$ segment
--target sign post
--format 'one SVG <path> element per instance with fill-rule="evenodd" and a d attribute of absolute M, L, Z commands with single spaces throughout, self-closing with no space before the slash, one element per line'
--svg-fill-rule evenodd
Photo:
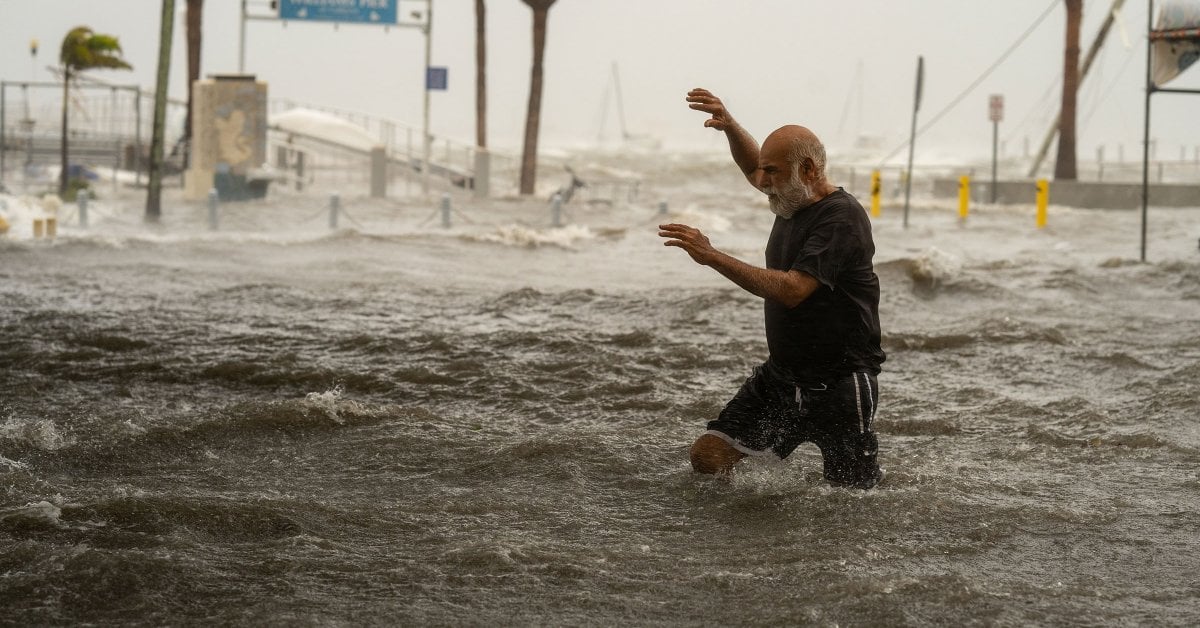
<path fill-rule="evenodd" d="M 917 116 L 921 102 L 923 89 L 923 79 L 924 71 L 923 56 L 918 56 L 915 95 L 910 138 L 907 174 L 905 178 L 905 196 L 903 224 L 904 228 L 908 228 L 909 202 L 912 178 L 912 169 L 916 131 Z"/>
<path fill-rule="evenodd" d="M 990 199 L 991 203 L 995 204 L 997 200 L 997 158 L 998 136 L 998 123 L 1003 120 L 1004 104 L 1004 95 L 994 94 L 989 97 L 989 118 L 993 125 L 992 167 L 992 171 Z"/>

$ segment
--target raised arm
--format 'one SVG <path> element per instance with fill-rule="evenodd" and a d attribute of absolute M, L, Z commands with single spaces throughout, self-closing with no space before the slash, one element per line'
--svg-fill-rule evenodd
<path fill-rule="evenodd" d="M 696 88 L 689 91 L 686 99 L 689 104 L 689 108 L 710 114 L 711 118 L 705 121 L 704 126 L 724 132 L 729 143 L 731 154 L 735 162 L 745 175 L 749 183 L 757 189 L 755 173 L 758 169 L 759 147 L 754 139 L 730 114 L 720 99 L 704 88 Z"/>

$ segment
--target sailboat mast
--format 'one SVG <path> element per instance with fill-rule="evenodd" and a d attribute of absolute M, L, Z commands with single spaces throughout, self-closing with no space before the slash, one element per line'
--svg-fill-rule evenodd
<path fill-rule="evenodd" d="M 612 73 L 615 89 L 618 118 L 620 125 L 621 134 L 623 139 L 628 140 L 630 136 L 627 131 L 623 105 L 623 101 L 617 63 L 614 61 L 612 64 Z"/>

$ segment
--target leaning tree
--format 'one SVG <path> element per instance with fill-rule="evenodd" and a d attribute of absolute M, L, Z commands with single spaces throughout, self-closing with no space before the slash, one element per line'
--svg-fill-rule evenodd
<path fill-rule="evenodd" d="M 68 122 L 69 92 L 72 79 L 81 72 L 98 68 L 121 69 L 131 69 L 130 65 L 121 58 L 122 51 L 117 38 L 109 35 L 95 33 L 88 26 L 80 26 L 69 31 L 62 43 L 60 61 L 63 77 L 63 88 L 61 138 L 61 168 L 59 190 L 60 197 L 67 195 L 69 176 L 68 149 Z"/>

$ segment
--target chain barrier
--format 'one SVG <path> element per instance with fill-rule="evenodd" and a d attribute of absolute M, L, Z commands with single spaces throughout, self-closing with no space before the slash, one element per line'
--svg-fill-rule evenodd
<path fill-rule="evenodd" d="M 366 232 L 366 227 L 352 216 L 344 207 L 339 207 L 339 215 L 346 217 L 350 222 L 361 230 Z"/>

